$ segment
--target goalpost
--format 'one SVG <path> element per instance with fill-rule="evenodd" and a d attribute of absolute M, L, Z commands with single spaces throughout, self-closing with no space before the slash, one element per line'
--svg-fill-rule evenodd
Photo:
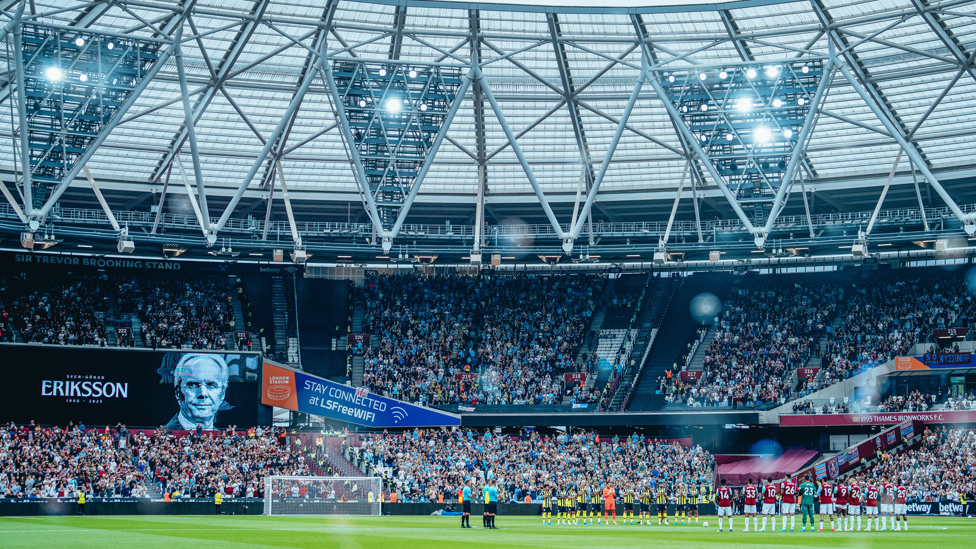
<path fill-rule="evenodd" d="M 381 512 L 382 479 L 378 477 L 334 477 L 312 476 L 269 476 L 264 479 L 265 483 L 264 502 L 264 515 L 270 516 L 299 515 L 368 515 L 379 516 Z"/>

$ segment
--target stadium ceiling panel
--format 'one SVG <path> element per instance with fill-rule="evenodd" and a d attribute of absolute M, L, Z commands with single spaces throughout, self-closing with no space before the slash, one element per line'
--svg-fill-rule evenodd
<path fill-rule="evenodd" d="M 185 212 L 209 246 L 237 227 L 266 228 L 283 204 L 294 247 L 303 247 L 301 222 L 345 204 L 347 221 L 372 224 L 369 243 L 390 250 L 405 224 L 458 215 L 471 230 L 464 245 L 479 251 L 492 225 L 523 210 L 536 231 L 555 239 L 568 254 L 583 236 L 594 246 L 594 222 L 660 222 L 667 229 L 653 232 L 662 251 L 681 222 L 695 223 L 692 233 L 705 241 L 710 218 L 748 233 L 748 240 L 763 249 L 785 216 L 805 218 L 811 235 L 818 204 L 847 209 L 831 192 L 854 189 L 877 212 L 889 195 L 912 208 L 947 206 L 956 230 L 974 233 L 973 197 L 960 182 L 976 174 L 976 158 L 968 152 L 976 130 L 976 2 L 969 0 L 742 0 L 482 0 L 201 0 L 161 1 L 0 0 L 0 101 L 0 170 L 4 180 L 4 229 L 34 232 L 58 219 L 59 201 L 91 186 L 153 215 L 152 234 L 167 213 Z M 365 85 L 380 86 L 367 109 L 387 140 L 392 134 L 422 149 L 407 183 L 390 195 L 405 175 L 375 175 L 405 168 L 397 162 L 377 165 L 375 156 L 400 145 L 386 142 L 377 154 L 369 128 L 356 126 L 358 101 L 343 104 Z M 430 86 L 392 113 L 388 99 L 400 83 L 434 74 L 458 75 L 461 94 Z M 752 143 L 791 107 L 790 130 L 775 161 Z M 743 113 L 767 113 L 742 135 L 743 148 L 725 153 L 710 139 L 728 135 Z M 801 90 L 787 72 L 815 67 L 817 77 Z M 359 67 L 368 80 L 338 76 L 341 67 Z M 742 173 L 752 173 L 754 191 L 744 192 Z M 875 220 L 857 236 L 866 243 Z M 96 191 L 101 209 L 112 209 Z"/>

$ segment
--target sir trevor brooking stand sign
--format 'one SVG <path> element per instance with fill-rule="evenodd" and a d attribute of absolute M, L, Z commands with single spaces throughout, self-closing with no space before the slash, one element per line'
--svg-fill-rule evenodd
<path fill-rule="evenodd" d="M 397 428 L 460 425 L 460 416 L 435 410 L 372 394 L 362 388 L 357 389 L 302 372 L 276 365 L 265 361 L 263 367 L 261 398 L 263 404 L 374 428 Z"/>

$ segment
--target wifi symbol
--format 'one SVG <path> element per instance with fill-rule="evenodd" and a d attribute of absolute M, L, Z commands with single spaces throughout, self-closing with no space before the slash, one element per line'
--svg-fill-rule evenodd
<path fill-rule="evenodd" d="M 409 414 L 406 410 L 400 407 L 392 407 L 391 411 L 395 421 L 395 423 L 399 423 L 399 421 L 405 418 Z"/>

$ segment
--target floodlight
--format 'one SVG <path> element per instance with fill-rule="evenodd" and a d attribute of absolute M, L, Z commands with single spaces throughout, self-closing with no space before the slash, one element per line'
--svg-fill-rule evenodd
<path fill-rule="evenodd" d="M 806 102 L 805 98 L 801 97 L 797 100 L 798 105 L 803 106 Z"/>
<path fill-rule="evenodd" d="M 754 140 L 757 142 L 765 142 L 769 141 L 771 136 L 769 129 L 761 126 L 755 130 L 754 135 Z"/>
<path fill-rule="evenodd" d="M 699 74 L 700 81 L 701 80 L 706 80 L 707 76 L 705 72 Z"/>
<path fill-rule="evenodd" d="M 427 104 L 426 103 L 422 103 L 420 106 L 420 110 L 425 112 L 428 108 Z"/>
<path fill-rule="evenodd" d="M 770 78 L 776 78 L 779 74 L 780 70 L 779 67 L 775 66 L 770 66 L 772 67 L 767 67 L 765 71 L 767 77 Z"/>
<path fill-rule="evenodd" d="M 728 73 L 724 70 L 719 73 L 720 80 L 721 79 L 725 80 L 728 76 Z"/>
<path fill-rule="evenodd" d="M 79 36 L 79 37 L 76 38 L 74 42 L 76 46 L 80 47 L 84 46 L 85 42 L 84 38 L 83 38 Z"/>
<path fill-rule="evenodd" d="M 708 110 L 708 105 L 704 103 L 700 106 L 701 111 L 705 112 L 706 111 Z"/>
<path fill-rule="evenodd" d="M 727 141 L 732 141 L 733 139 L 733 134 L 731 133 L 727 133 L 725 137 Z"/>
<path fill-rule="evenodd" d="M 806 74 L 808 73 L 810 69 L 809 66 L 805 65 L 801 67 L 801 73 Z"/>
<path fill-rule="evenodd" d="M 792 137 L 793 133 L 794 132 L 790 129 L 788 128 L 783 131 L 785 138 L 789 139 Z"/>
<path fill-rule="evenodd" d="M 395 98 L 387 101 L 386 106 L 386 110 L 392 113 L 397 113 L 401 110 L 402 106 L 401 101 Z"/>
<path fill-rule="evenodd" d="M 757 74 L 757 70 L 751 68 L 746 71 L 746 74 L 747 78 L 752 79 L 756 78 Z"/>
<path fill-rule="evenodd" d="M 359 105 L 361 108 L 365 108 L 366 107 L 366 103 L 365 99 L 360 99 L 359 101 Z"/>
<path fill-rule="evenodd" d="M 671 83 L 673 83 L 675 82 L 675 78 L 674 75 L 669 75 L 668 77 L 668 81 Z"/>
<path fill-rule="evenodd" d="M 387 75 L 387 72 L 385 68 L 381 68 L 379 71 L 379 76 L 384 77 Z"/>
<path fill-rule="evenodd" d="M 701 135 L 700 140 L 703 142 L 707 142 L 708 139 L 707 135 L 703 135 L 705 134 Z"/>
<path fill-rule="evenodd" d="M 742 98 L 738 100 L 735 106 L 736 109 L 741 112 L 749 112 L 752 107 L 752 103 L 751 99 L 747 98 Z"/>
<path fill-rule="evenodd" d="M 774 108 L 778 108 L 782 106 L 783 102 L 778 98 L 777 98 L 772 101 L 772 104 Z"/>
<path fill-rule="evenodd" d="M 49 81 L 54 82 L 60 81 L 64 77 L 61 69 L 55 66 L 47 68 L 45 72 L 45 76 Z"/>
<path fill-rule="evenodd" d="M 115 46 L 114 43 L 115 42 L 109 41 L 106 46 L 108 50 L 113 50 Z"/>
<path fill-rule="evenodd" d="M 417 73 L 416 70 L 410 70 L 408 74 L 409 77 L 411 78 L 415 78 L 417 77 Z"/>
<path fill-rule="evenodd" d="M 82 82 L 87 82 L 88 78 L 87 74 L 83 73 L 79 75 L 79 80 Z"/>

